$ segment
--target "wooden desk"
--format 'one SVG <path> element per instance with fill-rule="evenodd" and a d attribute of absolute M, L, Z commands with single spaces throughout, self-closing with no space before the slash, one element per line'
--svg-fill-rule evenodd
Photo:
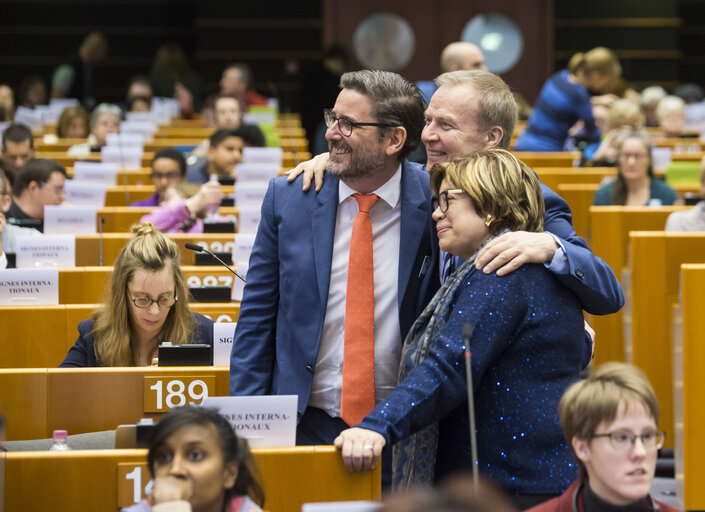
<path fill-rule="evenodd" d="M 71 512 L 87 510 L 98 512 L 117 512 L 118 486 L 122 486 L 127 495 L 134 494 L 135 480 L 124 477 L 136 467 L 140 467 L 143 480 L 137 488 L 141 492 L 149 478 L 146 463 L 147 450 L 88 450 L 64 452 L 12 452 L 0 455 L 4 460 L 6 468 L 5 485 L 5 511 L 50 510 L 54 512 Z M 265 495 L 265 509 L 271 512 L 300 512 L 303 503 L 312 502 L 354 500 L 379 500 L 381 493 L 381 480 L 380 465 L 372 472 L 350 474 L 345 470 L 339 453 L 331 446 L 253 449 L 253 453 L 262 478 Z"/>
<path fill-rule="evenodd" d="M 542 167 L 575 167 L 580 158 L 580 152 L 527 152 L 513 151 L 513 154 L 531 168 Z"/>
<path fill-rule="evenodd" d="M 592 204 L 595 192 L 599 188 L 599 184 L 560 184 L 556 191 L 569 205 L 572 214 L 573 226 L 580 237 L 587 239 L 589 231 L 589 209 Z"/>
<path fill-rule="evenodd" d="M 168 410 L 167 403 L 171 402 L 170 406 L 200 401 L 202 388 L 200 384 L 190 386 L 191 381 L 198 380 L 209 387 L 209 396 L 229 396 L 229 367 L 137 367 L 132 368 L 30 369 L 0 369 L 0 408 L 7 417 L 7 440 L 50 438 L 54 429 L 66 429 L 71 434 L 75 434 L 115 429 L 120 424 L 136 423 L 142 417 L 158 418 Z M 161 412 L 154 412 L 159 391 L 161 387 Z M 173 380 L 179 380 L 181 385 L 169 385 Z"/>
<path fill-rule="evenodd" d="M 104 218 L 103 233 L 129 233 L 131 226 L 139 221 L 141 217 L 153 211 L 153 207 L 107 206 L 103 208 L 99 208 L 97 214 L 98 222 L 100 218 Z M 221 207 L 219 211 L 222 216 L 232 215 L 238 216 L 238 209 L 235 207 Z"/>
<path fill-rule="evenodd" d="M 676 341 L 674 349 L 675 365 L 682 373 L 675 375 L 676 405 L 675 409 L 676 435 L 676 450 L 675 454 L 676 470 L 676 481 L 682 486 L 684 502 L 682 504 L 686 510 L 705 510 L 705 488 L 702 484 L 705 479 L 705 472 L 702 462 L 702 455 L 705 451 L 705 409 L 702 405 L 702 397 L 705 390 L 705 346 L 702 341 L 705 330 L 705 293 L 705 264 L 683 264 L 681 270 L 680 307 L 682 314 L 681 338 Z M 679 396 L 683 402 L 678 401 Z"/>
<path fill-rule="evenodd" d="M 46 158 L 55 160 L 65 167 L 73 165 L 76 160 L 80 161 L 101 162 L 101 153 L 99 152 L 92 153 L 88 155 L 69 155 L 64 151 L 39 151 L 35 154 L 37 158 Z M 153 152 L 144 152 L 141 161 L 141 167 L 149 167 L 154 154 Z"/>
<path fill-rule="evenodd" d="M 672 212 L 691 208 L 684 206 L 642 207 L 608 206 L 590 206 L 589 211 L 589 241 L 592 251 L 606 262 L 620 281 L 623 269 L 628 266 L 628 254 L 629 232 L 634 231 L 663 231 L 667 218 Z M 595 330 L 598 337 L 595 354 L 595 365 L 610 361 L 625 361 L 623 311 L 611 315 L 599 316 L 591 316 L 588 320 Z"/>
<path fill-rule="evenodd" d="M 705 261 L 705 233 L 630 232 L 630 252 L 631 310 L 624 313 L 631 316 L 631 337 L 627 336 L 627 361 L 631 361 L 645 371 L 654 387 L 661 406 L 662 425 L 667 432 L 666 447 L 673 447 L 673 395 L 672 332 L 671 326 L 672 304 L 678 302 L 678 293 L 680 266 L 684 263 L 700 263 Z"/>
<path fill-rule="evenodd" d="M 543 183 L 554 191 L 557 191 L 559 185 L 570 184 L 600 184 L 605 178 L 615 176 L 616 172 L 615 168 L 606 167 L 602 168 L 577 168 L 569 167 L 565 168 L 561 167 L 543 167 L 534 169 L 542 183 Z"/>
<path fill-rule="evenodd" d="M 90 317 L 97 304 L 73 304 L 69 305 L 45 306 L 0 306 L 0 325 L 13 325 L 11 329 L 0 329 L 0 352 L 3 356 L 0 360 L 0 368 L 34 368 L 57 367 L 63 360 L 78 336 L 77 326 L 82 321 Z M 239 314 L 240 302 L 227 303 L 190 304 L 190 309 L 207 316 L 215 322 L 236 322 Z"/>

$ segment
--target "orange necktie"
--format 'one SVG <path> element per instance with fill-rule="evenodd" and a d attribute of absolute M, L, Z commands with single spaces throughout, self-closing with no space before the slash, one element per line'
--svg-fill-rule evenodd
<path fill-rule="evenodd" d="M 374 358 L 374 281 L 372 224 L 368 213 L 380 197 L 373 194 L 353 194 L 358 203 L 359 211 L 355 218 L 352 231 L 349 258 L 345 314 L 343 379 L 341 403 L 341 418 L 350 426 L 357 424 L 375 407 Z"/>

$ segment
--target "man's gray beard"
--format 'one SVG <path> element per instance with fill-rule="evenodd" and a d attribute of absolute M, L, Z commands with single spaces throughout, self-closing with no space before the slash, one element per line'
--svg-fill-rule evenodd
<path fill-rule="evenodd" d="M 358 150 L 356 157 L 354 152 L 349 153 L 351 156 L 349 164 L 347 166 L 333 161 L 333 156 L 329 159 L 326 170 L 343 181 L 363 178 L 374 175 L 384 167 L 384 156 L 372 154 L 371 152 Z M 331 155 L 333 155 L 333 147 L 330 148 Z"/>

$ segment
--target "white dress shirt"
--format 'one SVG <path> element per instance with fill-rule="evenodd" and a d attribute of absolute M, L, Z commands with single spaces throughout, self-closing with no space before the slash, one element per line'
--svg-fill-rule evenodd
<path fill-rule="evenodd" d="M 396 387 L 402 347 L 399 319 L 398 300 L 398 286 L 401 204 L 401 164 L 393 177 L 374 192 L 380 198 L 370 211 L 373 235 L 374 292 L 375 388 L 376 403 L 380 402 Z M 357 200 L 351 195 L 357 192 L 340 180 L 338 210 L 336 221 L 329 290 L 326 313 L 314 375 L 309 405 L 323 410 L 333 417 L 340 417 L 344 350 L 345 305 L 347 285 L 349 253 L 353 223 L 359 210 Z"/>

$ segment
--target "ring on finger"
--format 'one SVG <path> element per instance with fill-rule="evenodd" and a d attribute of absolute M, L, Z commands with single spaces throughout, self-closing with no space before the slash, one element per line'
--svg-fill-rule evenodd
<path fill-rule="evenodd" d="M 362 448 L 364 448 L 364 450 L 374 451 L 374 447 L 371 445 L 366 445 Z"/>

